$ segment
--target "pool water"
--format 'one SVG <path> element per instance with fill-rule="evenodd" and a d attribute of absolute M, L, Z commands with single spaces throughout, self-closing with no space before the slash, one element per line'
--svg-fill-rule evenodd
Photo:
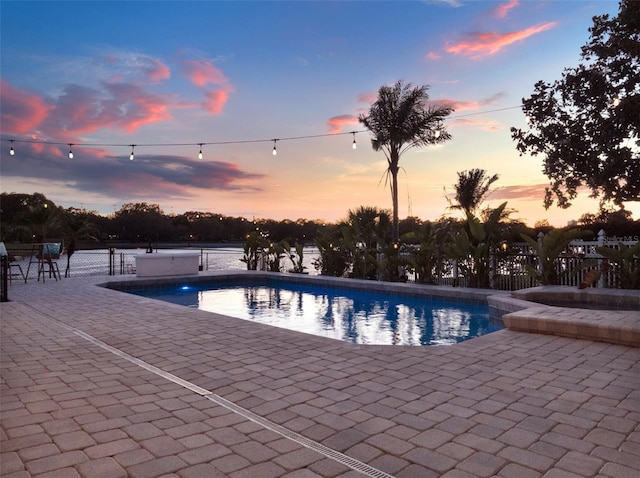
<path fill-rule="evenodd" d="M 276 282 L 267 285 L 263 282 L 250 283 L 246 282 L 222 282 L 126 290 L 130 293 L 264 324 L 360 344 L 395 345 L 412 345 L 416 346 L 453 344 L 502 329 L 502 323 L 490 318 L 488 306 L 459 302 L 433 300 L 416 297 L 289 283 Z"/>

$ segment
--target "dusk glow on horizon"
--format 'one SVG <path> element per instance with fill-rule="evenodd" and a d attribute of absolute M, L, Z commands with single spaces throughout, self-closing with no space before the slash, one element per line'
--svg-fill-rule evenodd
<path fill-rule="evenodd" d="M 541 219 L 560 227 L 599 207 L 585 189 L 569 209 L 543 209 L 544 188 L 550 183 L 542 172 L 542 158 L 518 155 L 509 127 L 525 127 L 521 98 L 531 96 L 535 82 L 560 80 L 563 69 L 577 65 L 595 15 L 618 15 L 618 2 L 603 0 L 565 1 L 484 0 L 366 1 L 179 1 L 100 1 L 40 2 L 3 0 L 0 4 L 0 122 L 1 192 L 40 193 L 63 207 L 81 207 L 109 215 L 126 203 L 153 202 L 167 214 L 199 211 L 251 218 L 339 220 L 361 205 L 391 210 L 391 197 L 385 179 L 386 159 L 371 148 L 371 137 L 357 119 L 376 100 L 378 88 L 400 81 L 429 86 L 430 101 L 454 108 L 445 126 L 454 139 L 442 145 L 410 150 L 402 156 L 398 178 L 400 219 L 410 215 L 429 221 L 451 213 L 446 195 L 452 193 L 458 172 L 479 167 L 500 176 L 487 205 L 496 206 L 505 201 L 517 212 L 511 216 L 532 225 Z M 625 204 L 637 220 L 640 214 L 639 204 Z"/>

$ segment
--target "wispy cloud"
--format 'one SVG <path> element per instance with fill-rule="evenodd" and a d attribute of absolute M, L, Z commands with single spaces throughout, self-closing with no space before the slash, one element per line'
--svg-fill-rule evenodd
<path fill-rule="evenodd" d="M 202 103 L 203 109 L 210 114 L 217 115 L 221 114 L 229 96 L 229 92 L 235 91 L 225 74 L 209 60 L 183 60 L 181 62 L 184 74 L 188 77 L 192 84 L 199 87 L 206 87 L 210 85 L 220 85 L 221 87 L 214 90 L 207 90 L 203 91 L 205 99 Z"/>
<path fill-rule="evenodd" d="M 170 113 L 170 103 L 165 97 L 149 93 L 137 85 L 120 83 L 114 84 L 104 84 L 101 89 L 71 84 L 64 87 L 62 93 L 48 102 L 41 96 L 24 91 L 2 80 L 1 97 L 3 133 L 18 134 L 37 133 L 47 138 L 76 142 L 80 135 L 91 133 L 103 128 L 116 128 L 131 134 L 144 125 L 173 119 Z"/>
<path fill-rule="evenodd" d="M 172 110 L 178 108 L 200 108 L 212 115 L 221 114 L 233 88 L 223 72 L 207 60 L 183 60 L 179 64 L 191 82 L 204 97 L 203 101 L 197 102 L 157 93 L 154 86 L 171 78 L 171 68 L 160 59 L 143 54 L 117 50 L 101 51 L 94 57 L 81 57 L 73 60 L 74 70 L 81 72 L 91 71 L 95 77 L 80 74 L 76 79 L 64 75 L 62 83 L 53 90 L 40 94 L 21 89 L 2 79 L 0 92 L 2 128 L 5 134 L 38 134 L 40 138 L 61 140 L 77 143 L 80 136 L 103 129 L 113 128 L 132 134 L 144 125 L 173 120 Z"/>
<path fill-rule="evenodd" d="M 451 126 L 469 126 L 488 131 L 496 131 L 504 129 L 504 125 L 495 120 L 477 119 L 459 118 L 455 119 L 451 122 Z"/>
<path fill-rule="evenodd" d="M 358 125 L 358 116 L 345 114 L 332 117 L 326 122 L 329 127 L 329 133 L 333 134 L 340 133 L 345 126 L 354 125 Z"/>
<path fill-rule="evenodd" d="M 357 100 L 359 103 L 363 103 L 370 104 L 376 101 L 377 99 L 377 92 L 369 92 L 365 93 L 362 93 L 357 96 Z"/>
<path fill-rule="evenodd" d="M 521 200 L 539 200 L 541 201 L 545 194 L 545 190 L 548 186 L 548 184 L 536 184 L 532 185 L 516 185 L 500 187 L 493 191 L 491 195 L 491 199 L 500 200 L 512 200 L 516 199 Z"/>
<path fill-rule="evenodd" d="M 452 107 L 455 112 L 459 113 L 463 111 L 474 111 L 491 105 L 500 100 L 505 95 L 502 93 L 498 93 L 486 98 L 475 100 L 457 100 L 451 99 L 433 100 L 431 103 Z"/>
<path fill-rule="evenodd" d="M 165 97 L 146 92 L 141 87 L 130 84 L 118 83 L 116 84 L 105 84 L 101 90 L 75 85 L 67 85 L 62 95 L 56 99 L 55 107 L 47 119 L 45 132 L 53 137 L 64 137 L 68 139 L 73 139 L 80 135 L 94 132 L 102 128 L 116 128 L 129 133 L 135 132 L 143 125 L 161 122 L 173 118 L 169 112 L 169 103 Z"/>
<path fill-rule="evenodd" d="M 225 84 L 229 82 L 222 71 L 215 66 L 210 61 L 204 60 L 183 60 L 182 63 L 183 69 L 185 74 L 194 85 L 201 87 L 206 86 L 209 84 Z"/>
<path fill-rule="evenodd" d="M 216 115 L 221 114 L 226 103 L 227 102 L 230 89 L 220 89 L 218 90 L 203 92 L 206 98 L 202 105 L 204 110 L 211 114 Z"/>
<path fill-rule="evenodd" d="M 81 57 L 71 60 L 78 66 L 84 63 L 93 76 L 94 80 L 105 82 L 118 82 L 142 84 L 158 83 L 171 77 L 171 70 L 164 62 L 157 58 L 137 52 L 115 49 L 110 49 L 105 52 L 99 52 L 96 57 Z"/>
<path fill-rule="evenodd" d="M 466 39 L 445 46 L 445 51 L 455 55 L 462 55 L 472 59 L 476 59 L 496 54 L 505 48 L 515 43 L 520 42 L 532 36 L 555 27 L 558 22 L 547 22 L 520 30 L 506 33 L 490 32 L 479 32 L 469 33 Z"/>
<path fill-rule="evenodd" d="M 69 160 L 67 156 L 67 150 L 58 146 L 37 144 L 20 144 L 20 161 L 3 161 L 2 171 L 3 177 L 28 178 L 33 181 L 62 182 L 71 182 L 76 190 L 109 196 L 136 198 L 158 198 L 153 201 L 167 200 L 176 196 L 187 198 L 197 194 L 194 190 L 209 191 L 213 190 L 230 191 L 253 191 L 260 190 L 264 175 L 250 172 L 242 169 L 236 164 L 225 161 L 203 161 L 181 156 L 136 154 L 135 161 L 130 161 L 126 152 L 121 156 L 115 156 L 97 148 L 85 148 L 74 146 L 75 159 Z"/>
<path fill-rule="evenodd" d="M 169 79 L 171 75 L 170 68 L 159 60 L 152 60 L 151 63 L 145 70 L 148 75 L 148 77 L 151 81 L 155 82 Z"/>
<path fill-rule="evenodd" d="M 8 133 L 17 134 L 24 134 L 39 126 L 44 121 L 52 107 L 40 96 L 15 87 L 3 79 L 0 79 L 0 117 L 3 131 Z"/>
<path fill-rule="evenodd" d="M 507 2 L 497 5 L 492 9 L 492 13 L 494 17 L 501 19 L 506 18 L 510 10 L 511 10 L 519 5 L 519 0 L 511 0 Z"/>

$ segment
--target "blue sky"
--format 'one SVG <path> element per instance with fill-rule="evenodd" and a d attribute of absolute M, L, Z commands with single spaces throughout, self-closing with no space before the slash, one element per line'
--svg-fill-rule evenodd
<path fill-rule="evenodd" d="M 427 221 L 447 213 L 446 193 L 451 193 L 459 171 L 480 168 L 500 175 L 490 205 L 506 201 L 528 225 L 544 219 L 558 226 L 598 207 L 585 191 L 569 210 L 542 208 L 543 189 L 549 180 L 543 175 L 541 158 L 519 157 L 508 128 L 525 126 L 519 102 L 532 93 L 535 81 L 560 79 L 563 68 L 577 65 L 594 15 L 617 15 L 618 3 L 606 0 L 562 1 L 496 1 L 216 2 L 212 1 L 156 2 L 17 2 L 1 1 L 1 130 L 2 144 L 2 192 L 42 193 L 59 204 L 111 213 L 127 202 L 158 203 L 165 212 L 205 211 L 250 218 L 338 220 L 360 205 L 391 209 L 390 194 L 384 182 L 385 156 L 370 149 L 370 136 L 356 120 L 375 99 L 378 87 L 401 80 L 430 87 L 430 100 L 455 108 L 446 125 L 454 139 L 444 145 L 411 151 L 402 156 L 399 180 L 400 218 L 412 214 Z M 350 148 L 356 131 L 357 150 Z M 275 137 L 278 155 L 271 155 Z M 15 157 L 8 154 L 10 144 L 16 151 Z"/>

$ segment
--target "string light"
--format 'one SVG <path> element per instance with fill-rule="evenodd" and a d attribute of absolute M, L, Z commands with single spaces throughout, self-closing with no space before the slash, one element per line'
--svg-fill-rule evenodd
<path fill-rule="evenodd" d="M 349 134 L 353 135 L 352 149 L 357 149 L 355 134 L 369 132 L 366 130 L 360 130 L 341 133 L 331 133 L 270 139 L 261 139 L 239 140 L 222 141 L 195 143 L 152 143 L 138 144 L 104 143 L 83 143 L 82 147 L 115 147 L 130 146 L 132 149 L 130 160 L 134 160 L 134 146 L 155 147 L 186 146 L 200 146 L 198 157 L 201 160 L 202 148 L 205 145 L 222 145 L 245 144 L 265 142 L 273 142 L 274 146 L 272 152 L 273 156 L 277 155 L 276 141 L 289 141 L 334 136 Z M 69 155 L 70 159 L 74 158 L 72 150 L 73 143 L 67 143 L 43 140 L 16 139 L 0 138 L 1 141 L 9 141 L 11 144 L 10 151 L 10 155 L 14 156 L 13 142 L 31 144 L 62 145 L 68 144 L 70 148 Z M 522 106 L 512 106 L 508 107 L 450 116 L 446 118 L 449 120 L 468 116 L 477 115 L 515 109 L 522 109 Z M 433 133 L 436 138 L 442 133 L 438 129 Z M 612 103 L 619 104 L 620 99 L 616 98 Z"/>

